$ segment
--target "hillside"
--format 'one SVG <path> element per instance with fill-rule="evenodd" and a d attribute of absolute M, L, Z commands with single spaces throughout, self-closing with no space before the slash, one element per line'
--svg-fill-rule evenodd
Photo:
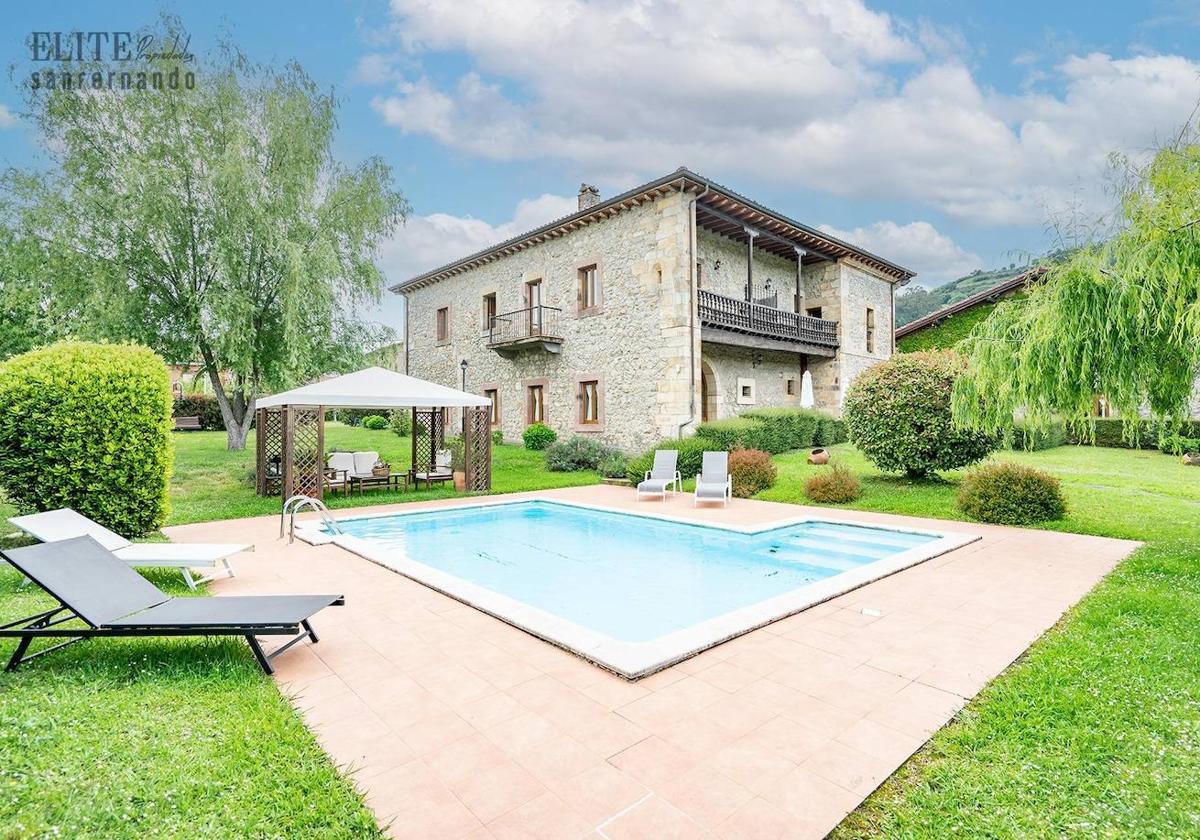
<path fill-rule="evenodd" d="M 979 270 L 931 290 L 916 285 L 896 296 L 896 326 L 898 327 L 931 313 L 943 307 L 957 302 L 993 286 L 1024 270 L 1026 266 L 1011 265 L 1006 267 L 985 271 Z"/>

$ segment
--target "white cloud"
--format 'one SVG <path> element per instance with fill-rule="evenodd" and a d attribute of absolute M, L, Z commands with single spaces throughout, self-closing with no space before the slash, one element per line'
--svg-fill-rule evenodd
<path fill-rule="evenodd" d="M 500 160 L 560 158 L 585 166 L 609 185 L 621 178 L 654 176 L 682 164 L 725 179 L 748 175 L 857 198 L 915 201 L 955 216 L 983 223 L 1041 224 L 1047 211 L 1070 200 L 1100 203 L 1099 179 L 1109 151 L 1143 149 L 1176 130 L 1191 112 L 1200 89 L 1200 63 L 1178 56 L 1142 55 L 1122 59 L 1099 53 L 1067 58 L 1032 87 L 1012 94 L 982 87 L 962 57 L 968 48 L 959 34 L 924 21 L 909 25 L 852 0 L 733 2 L 729 0 L 539 0 L 515 5 L 483 0 L 391 0 L 397 54 L 365 58 L 360 75 L 390 80 L 372 105 L 387 123 L 473 155 Z M 420 57 L 441 52 L 464 53 L 473 61 L 473 69 L 445 86 L 420 74 Z"/>
<path fill-rule="evenodd" d="M 18 118 L 5 104 L 0 104 L 0 129 L 4 129 L 14 127 L 18 124 Z"/>
<path fill-rule="evenodd" d="M 496 225 L 474 217 L 437 213 L 411 216 L 381 249 L 379 263 L 390 285 L 450 262 L 574 212 L 577 208 L 577 198 L 544 194 L 535 198 L 522 200 L 518 203 L 510 220 Z"/>
<path fill-rule="evenodd" d="M 937 285 L 983 267 L 983 261 L 978 255 L 961 247 L 927 221 L 916 221 L 902 225 L 886 220 L 850 230 L 840 230 L 828 225 L 821 225 L 820 230 L 893 261 L 918 273 L 917 281 L 927 286 Z"/>

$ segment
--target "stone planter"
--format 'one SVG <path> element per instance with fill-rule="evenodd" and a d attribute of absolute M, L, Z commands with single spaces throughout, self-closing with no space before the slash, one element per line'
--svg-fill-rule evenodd
<path fill-rule="evenodd" d="M 818 465 L 823 465 L 828 463 L 830 457 L 828 451 L 823 448 L 815 448 L 810 453 L 807 459 L 809 464 Z"/>

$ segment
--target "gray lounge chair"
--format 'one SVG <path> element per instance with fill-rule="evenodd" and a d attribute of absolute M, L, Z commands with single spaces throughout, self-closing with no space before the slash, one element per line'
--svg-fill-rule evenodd
<path fill-rule="evenodd" d="M 653 468 L 645 472 L 644 480 L 637 485 L 637 499 L 639 500 L 644 496 L 657 496 L 665 500 L 668 488 L 673 488 L 671 493 L 678 492 L 681 488 L 681 475 L 677 468 L 678 451 L 674 450 L 656 450 L 654 457 Z"/>
<path fill-rule="evenodd" d="M 325 595 L 197 597 L 171 598 L 88 535 L 56 542 L 0 551 L 0 556 L 57 600 L 61 605 L 30 617 L 0 626 L 0 636 L 20 640 L 5 670 L 12 671 L 25 662 L 85 638 L 130 636 L 149 637 L 174 636 L 243 636 L 266 674 L 274 673 L 271 660 L 306 637 L 315 643 L 319 640 L 308 620 L 324 607 L 344 604 L 343 596 Z M 256 635 L 292 635 L 292 639 L 270 653 L 264 652 Z M 37 638 L 65 638 L 63 642 L 26 656 L 30 643 Z M 82 620 L 87 627 L 62 627 L 74 619 Z"/>
<path fill-rule="evenodd" d="M 702 471 L 696 478 L 694 501 L 694 506 L 706 501 L 719 501 L 726 506 L 732 497 L 732 480 L 728 470 L 728 452 L 703 452 Z"/>

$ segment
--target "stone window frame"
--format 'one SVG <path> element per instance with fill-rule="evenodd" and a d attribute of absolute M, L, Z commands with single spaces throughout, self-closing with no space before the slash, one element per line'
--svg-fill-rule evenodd
<path fill-rule="evenodd" d="M 526 427 L 540 421 L 531 420 L 531 407 L 529 391 L 531 387 L 540 386 L 542 390 L 542 415 L 541 423 L 549 426 L 549 380 L 545 377 L 521 380 L 521 386 L 524 403 L 524 415 Z"/>
<path fill-rule="evenodd" d="M 599 256 L 593 256 L 577 262 L 574 267 L 575 275 L 574 283 L 575 297 L 575 312 L 577 319 L 602 314 L 604 310 L 605 294 L 605 275 L 603 261 Z M 588 307 L 583 307 L 582 292 L 582 272 L 586 269 L 595 267 L 598 302 Z"/>
<path fill-rule="evenodd" d="M 574 395 L 575 407 L 573 421 L 573 431 L 584 433 L 596 433 L 605 432 L 606 426 L 605 377 L 600 374 L 584 373 L 574 376 Z M 583 401 L 582 403 L 583 384 L 589 382 L 596 382 L 597 421 L 593 423 L 584 423 L 582 417 Z"/>
<path fill-rule="evenodd" d="M 736 383 L 736 403 L 739 405 L 756 405 L 756 379 L 747 377 L 738 377 Z M 745 394 L 745 388 L 749 388 L 749 395 Z"/>
<path fill-rule="evenodd" d="M 449 304 L 435 309 L 435 313 L 434 346 L 446 346 L 452 343 L 452 307 Z M 445 333 L 443 337 L 438 335 L 440 317 L 442 312 L 445 312 Z"/>
<path fill-rule="evenodd" d="M 489 392 L 493 392 L 491 414 L 489 425 L 493 429 L 499 428 L 502 424 L 502 401 L 500 397 L 500 393 L 501 389 L 499 383 L 491 382 L 482 384 L 480 391 L 482 396 L 487 397 Z"/>
<path fill-rule="evenodd" d="M 497 291 L 493 290 L 482 294 L 481 299 L 481 328 L 484 334 L 489 334 L 491 330 L 492 326 L 488 313 L 488 300 L 491 299 L 493 311 L 491 317 L 494 317 L 499 314 L 498 299 L 498 295 Z"/>
<path fill-rule="evenodd" d="M 787 375 L 785 376 L 784 393 L 784 397 L 793 399 L 797 397 L 797 392 L 796 385 L 797 379 L 795 376 Z"/>
<path fill-rule="evenodd" d="M 876 343 L 875 338 L 876 328 L 875 309 L 872 307 L 866 307 L 865 318 L 864 339 L 865 353 L 874 355 L 875 351 L 875 347 Z"/>

